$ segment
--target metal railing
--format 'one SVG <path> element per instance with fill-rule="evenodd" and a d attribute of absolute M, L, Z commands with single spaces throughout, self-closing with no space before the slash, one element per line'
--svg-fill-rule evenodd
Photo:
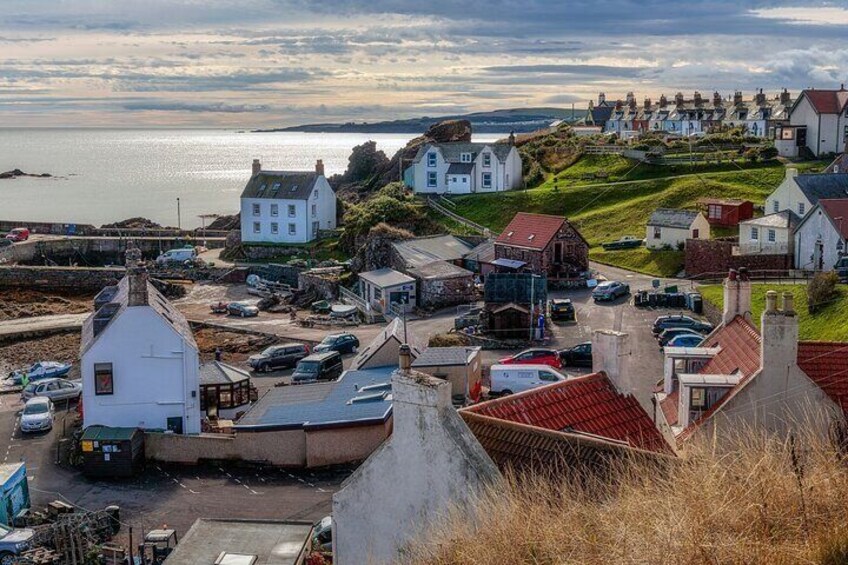
<path fill-rule="evenodd" d="M 790 246 L 788 242 L 754 242 L 739 244 L 733 247 L 739 252 L 734 254 L 745 255 L 785 255 L 791 252 Z"/>
<path fill-rule="evenodd" d="M 378 316 L 383 317 L 380 313 L 371 308 L 366 300 L 354 292 L 344 287 L 339 287 L 339 299 L 344 303 L 351 305 L 356 306 L 368 323 L 376 323 Z"/>
<path fill-rule="evenodd" d="M 816 271 L 796 269 L 786 269 L 784 270 L 749 270 L 748 275 L 749 279 L 754 282 L 768 282 L 778 284 L 808 282 L 816 273 Z M 727 272 L 717 272 L 713 273 L 704 273 L 688 278 L 692 283 L 703 284 L 721 284 L 727 276 Z"/>
<path fill-rule="evenodd" d="M 492 237 L 492 231 L 483 226 L 465 218 L 448 209 L 444 206 L 440 204 L 433 198 L 427 198 L 426 202 L 429 207 L 454 221 L 479 233 L 487 237 Z"/>

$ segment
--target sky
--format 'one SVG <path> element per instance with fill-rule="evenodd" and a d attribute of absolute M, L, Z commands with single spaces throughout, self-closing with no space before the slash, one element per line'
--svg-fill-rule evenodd
<path fill-rule="evenodd" d="M 602 91 L 615 100 L 633 90 L 638 98 L 694 92 L 731 94 L 738 89 L 750 96 L 758 88 L 775 93 L 781 89 L 836 88 L 848 79 L 848 3 L 795 0 L 689 0 L 682 2 L 647 0 L 418 0 L 1 0 L 0 9 L 0 127 L 98 126 L 111 127 L 276 127 L 308 123 L 359 121 L 454 114 L 503 108 L 550 106 L 583 108 Z"/>

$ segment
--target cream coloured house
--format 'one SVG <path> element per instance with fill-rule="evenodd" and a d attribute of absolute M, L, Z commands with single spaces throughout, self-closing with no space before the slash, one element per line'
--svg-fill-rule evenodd
<path fill-rule="evenodd" d="M 686 243 L 686 239 L 710 239 L 710 224 L 701 212 L 676 209 L 661 208 L 654 211 L 647 224 L 646 235 L 646 247 L 650 249 L 660 249 L 669 247 L 673 249 L 677 249 Z"/>

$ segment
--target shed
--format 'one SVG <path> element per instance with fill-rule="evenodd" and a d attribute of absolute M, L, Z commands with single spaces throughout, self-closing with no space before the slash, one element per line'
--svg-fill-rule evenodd
<path fill-rule="evenodd" d="M 705 208 L 707 221 L 712 225 L 730 227 L 738 225 L 740 221 L 744 221 L 753 218 L 754 207 L 752 201 L 732 199 L 721 199 L 709 198 L 701 201 Z"/>
<path fill-rule="evenodd" d="M 140 470 L 144 462 L 144 432 L 138 428 L 111 427 L 95 425 L 85 429 L 81 439 L 81 443 L 83 459 L 83 473 L 89 477 L 130 477 Z"/>
<path fill-rule="evenodd" d="M 459 346 L 457 347 L 430 347 L 424 350 L 412 364 L 413 369 L 450 382 L 452 386 L 452 395 L 475 399 L 479 398 L 479 390 L 482 373 L 482 347 Z"/>
<path fill-rule="evenodd" d="M 360 295 L 371 308 L 379 312 L 387 312 L 392 304 L 402 305 L 403 309 L 408 312 L 414 309 L 416 305 L 416 288 L 415 279 L 405 274 L 389 268 L 384 268 L 371 271 L 359 273 L 360 289 Z"/>
<path fill-rule="evenodd" d="M 409 274 L 415 278 L 418 284 L 418 305 L 427 308 L 439 308 L 472 302 L 475 298 L 474 276 L 472 272 L 447 261 L 437 261 L 409 270 Z"/>
<path fill-rule="evenodd" d="M 30 500 L 25 463 L 0 464 L 0 496 L 2 496 L 2 510 L 0 510 L 0 521 L 3 525 L 12 527 L 15 516 L 21 511 L 30 507 Z"/>
<path fill-rule="evenodd" d="M 488 311 L 488 329 L 498 339 L 527 339 L 529 336 L 531 317 L 529 309 L 514 303 L 506 303 L 508 304 L 498 305 Z"/>

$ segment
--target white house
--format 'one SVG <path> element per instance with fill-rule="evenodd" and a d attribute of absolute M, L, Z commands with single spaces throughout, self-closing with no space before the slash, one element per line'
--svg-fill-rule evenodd
<path fill-rule="evenodd" d="M 470 142 L 428 143 L 421 147 L 408 168 L 404 171 L 404 183 L 417 193 L 430 194 L 468 194 L 482 192 L 498 192 L 519 188 L 523 182 L 522 161 L 511 133 L 509 143 L 474 143 Z"/>
<path fill-rule="evenodd" d="M 812 89 L 804 90 L 791 108 L 789 119 L 793 131 L 788 132 L 795 136 L 797 145 L 806 146 L 816 156 L 828 153 L 838 153 L 844 151 L 848 140 L 848 92 L 843 83 L 839 90 L 824 90 Z"/>
<path fill-rule="evenodd" d="M 783 181 L 766 199 L 765 210 L 767 214 L 790 210 L 803 218 L 820 199 L 836 199 L 848 197 L 848 173 L 828 174 L 809 174 L 799 175 L 797 169 L 789 168 Z"/>
<path fill-rule="evenodd" d="M 323 161 L 318 160 L 314 171 L 272 171 L 262 170 L 259 159 L 253 161 L 252 175 L 241 195 L 241 240 L 246 243 L 271 243 L 294 244 L 307 243 L 317 238 L 319 230 L 336 229 L 336 196 L 324 175 Z"/>
<path fill-rule="evenodd" d="M 836 263 L 846 251 L 846 237 L 848 237 L 848 198 L 841 199 L 822 199 L 815 205 L 807 216 L 800 222 L 795 232 L 795 268 L 821 271 L 828 271 L 833 269 Z"/>
<path fill-rule="evenodd" d="M 392 303 L 402 306 L 407 313 L 416 307 L 416 281 L 412 277 L 389 268 L 384 268 L 359 274 L 360 288 L 360 296 L 376 311 L 384 313 L 388 311 Z"/>
<path fill-rule="evenodd" d="M 676 209 L 659 208 L 653 212 L 647 224 L 646 235 L 646 247 L 650 249 L 660 249 L 666 247 L 676 249 L 685 244 L 687 239 L 710 239 L 710 224 L 701 212 Z"/>
<path fill-rule="evenodd" d="M 768 214 L 764 216 L 739 222 L 739 252 L 743 255 L 770 254 L 787 254 L 792 255 L 794 251 L 794 231 L 800 221 L 800 217 L 790 210 L 786 210 L 776 213 Z"/>
<path fill-rule="evenodd" d="M 101 306 L 83 322 L 80 354 L 83 389 L 84 427 L 95 425 L 171 430 L 177 433 L 197 434 L 201 431 L 199 392 L 199 362 L 198 349 L 187 321 L 148 281 L 146 270 L 140 260 L 140 252 L 134 249 L 127 252 L 128 264 L 127 274 L 116 287 L 106 287 L 94 302 Z"/>

